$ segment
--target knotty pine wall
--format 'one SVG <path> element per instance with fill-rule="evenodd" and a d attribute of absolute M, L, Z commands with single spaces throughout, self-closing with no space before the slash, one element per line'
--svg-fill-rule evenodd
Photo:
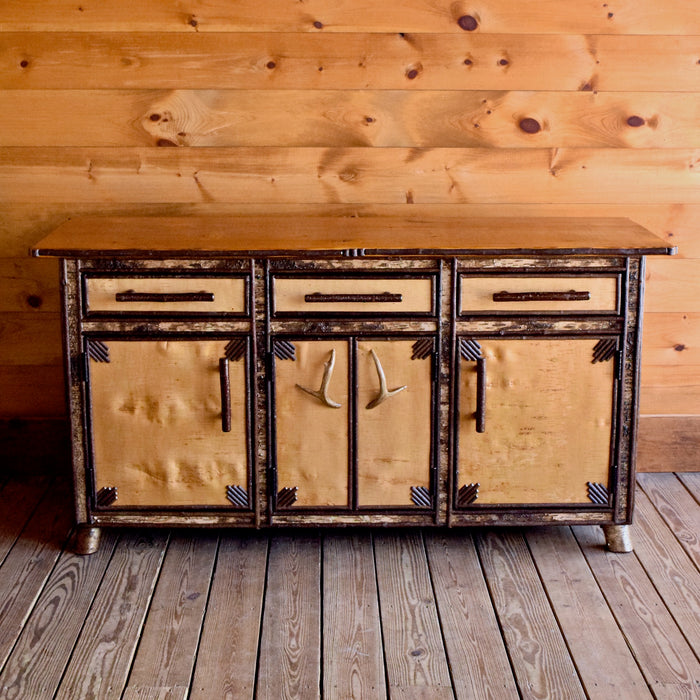
<path fill-rule="evenodd" d="M 687 0 L 403 0 L 397 2 L 358 0 L 2 0 L 0 8 L 0 416 L 7 418 L 64 418 L 57 264 L 27 257 L 28 247 L 67 217 L 82 214 L 261 214 L 286 212 L 306 215 L 455 217 L 467 221 L 474 215 L 628 216 L 680 247 L 678 258 L 649 260 L 643 362 L 641 466 L 646 469 L 699 469 L 700 435 L 700 3 Z"/>

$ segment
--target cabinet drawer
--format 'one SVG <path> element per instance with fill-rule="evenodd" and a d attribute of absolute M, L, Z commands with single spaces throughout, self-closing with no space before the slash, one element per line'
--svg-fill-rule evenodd
<path fill-rule="evenodd" d="M 246 277 L 234 277 L 190 276 L 185 277 L 167 276 L 129 277 L 102 277 L 86 276 L 85 281 L 86 313 L 168 314 L 246 314 Z"/>
<path fill-rule="evenodd" d="M 482 276 L 460 275 L 460 315 L 466 315 L 475 312 L 499 312 L 518 313 L 553 312 L 616 313 L 619 307 L 618 275 L 592 277 L 580 276 Z"/>
<path fill-rule="evenodd" d="M 352 277 L 326 276 L 313 277 L 277 276 L 273 277 L 273 313 L 280 314 L 351 313 L 355 314 L 382 313 L 429 315 L 435 313 L 435 277 L 426 275 L 421 277 L 359 276 Z"/>

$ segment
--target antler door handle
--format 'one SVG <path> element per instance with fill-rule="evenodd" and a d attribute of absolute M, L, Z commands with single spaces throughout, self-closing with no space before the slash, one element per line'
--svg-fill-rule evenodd
<path fill-rule="evenodd" d="M 328 388 L 332 375 L 335 363 L 336 350 L 332 348 L 329 360 L 324 365 L 324 371 L 321 385 L 319 390 L 312 390 L 297 384 L 295 385 L 303 391 L 318 399 L 325 405 L 332 408 L 341 408 L 341 404 L 334 401 L 328 396 Z"/>
<path fill-rule="evenodd" d="M 379 359 L 374 349 L 370 349 L 370 353 L 373 359 L 377 372 L 380 384 L 379 394 L 371 402 L 367 404 L 366 409 L 372 409 L 374 408 L 392 396 L 406 389 L 407 385 L 402 386 L 388 391 L 386 377 Z"/>

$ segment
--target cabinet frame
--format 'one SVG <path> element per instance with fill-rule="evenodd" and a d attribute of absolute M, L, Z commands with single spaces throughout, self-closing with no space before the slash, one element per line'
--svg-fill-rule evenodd
<path fill-rule="evenodd" d="M 631 222 L 532 221 L 521 239 L 519 223 L 505 220 L 439 223 L 407 220 L 385 231 L 376 221 L 365 231 L 363 220 L 323 221 L 311 218 L 291 225 L 310 230 L 308 249 L 287 249 L 274 225 L 245 219 L 179 219 L 173 225 L 174 240 L 163 234 L 171 224 L 164 218 L 158 240 L 165 242 L 165 249 L 149 249 L 147 233 L 157 219 L 128 221 L 105 219 L 70 222 L 36 246 L 33 254 L 60 257 L 66 391 L 70 415 L 76 521 L 81 531 L 97 532 L 100 527 L 114 525 L 235 527 L 385 525 L 463 526 L 480 525 L 571 524 L 628 525 L 632 518 L 645 254 L 671 254 L 675 251 Z M 275 490 L 272 341 L 277 338 L 346 338 L 353 348 L 364 339 L 436 338 L 432 359 L 431 489 L 433 500 L 430 510 L 369 506 L 350 511 L 315 509 L 291 512 L 274 509 Z M 102 507 L 94 501 L 93 458 L 90 437 L 90 372 L 85 370 L 85 339 L 187 340 L 227 338 L 246 336 L 249 350 L 246 358 L 248 490 L 254 510 L 244 513 L 214 506 Z M 459 395 L 458 338 L 533 338 L 546 336 L 619 338 L 619 365 L 611 439 L 611 506 L 567 504 L 487 505 L 467 509 L 456 507 L 458 442 L 456 417 Z M 274 314 L 271 295 L 273 275 L 363 278 L 431 278 L 434 304 L 431 313 L 322 312 Z M 94 314 L 85 307 L 84 275 L 111 277 L 247 278 L 245 313 L 110 312 Z M 484 311 L 461 309 L 460 276 L 616 277 L 619 308 L 613 312 Z M 194 246 L 180 245 L 178 237 L 204 230 L 205 225 L 215 230 L 211 244 L 198 235 Z M 616 226 L 620 226 L 619 246 L 601 244 L 603 229 L 614 239 Z M 356 429 L 357 405 L 353 405 L 348 420 L 350 434 Z M 338 238 L 328 246 L 316 244 L 327 237 L 326 226 Z M 128 239 L 119 249 L 112 226 Z M 84 552 L 95 550 L 92 538 L 77 547 Z M 428 231 L 432 248 L 421 248 L 421 236 Z M 357 392 L 355 370 L 350 369 L 351 393 Z M 347 477 L 356 481 L 357 467 L 355 459 Z M 353 247 L 337 247 L 337 240 L 353 241 Z M 556 236 L 561 234 L 566 246 L 557 247 Z M 282 232 L 287 221 L 274 221 Z"/>

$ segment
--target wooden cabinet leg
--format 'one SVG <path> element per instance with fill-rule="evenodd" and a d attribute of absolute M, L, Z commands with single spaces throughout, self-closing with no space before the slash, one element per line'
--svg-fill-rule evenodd
<path fill-rule="evenodd" d="M 613 552 L 624 553 L 633 551 L 633 547 L 630 535 L 630 526 L 626 524 L 624 525 L 606 525 L 602 526 L 605 536 L 608 549 Z"/>
<path fill-rule="evenodd" d="M 79 526 L 75 535 L 73 548 L 76 554 L 84 555 L 93 554 L 98 550 L 101 536 L 101 529 L 97 527 L 87 526 Z"/>

